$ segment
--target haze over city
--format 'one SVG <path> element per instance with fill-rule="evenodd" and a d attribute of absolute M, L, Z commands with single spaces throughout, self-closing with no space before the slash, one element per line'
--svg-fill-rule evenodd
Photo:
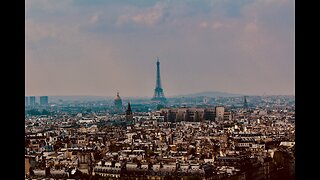
<path fill-rule="evenodd" d="M 161 69 L 161 81 L 165 96 L 169 96 L 208 91 L 219 91 L 239 94 L 258 95 L 268 94 L 279 95 L 294 95 L 294 0 L 275 0 L 261 1 L 205 0 L 201 1 L 191 0 L 162 1 L 146 0 L 135 1 L 127 0 L 118 1 L 114 0 L 107 1 L 95 0 L 88 1 L 82 0 L 61 0 L 49 1 L 27 0 L 26 5 L 26 12 L 25 23 L 26 31 L 25 54 L 25 95 L 30 96 L 81 95 L 114 96 L 118 90 L 122 96 L 153 96 L 156 80 L 156 57 L 159 57 Z"/>

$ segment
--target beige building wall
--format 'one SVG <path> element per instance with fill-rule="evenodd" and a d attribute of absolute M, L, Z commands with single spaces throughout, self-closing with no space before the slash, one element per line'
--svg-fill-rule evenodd
<path fill-rule="evenodd" d="M 224 119 L 224 115 L 225 109 L 223 106 L 220 106 L 216 107 L 216 119 L 219 120 Z"/>
<path fill-rule="evenodd" d="M 31 167 L 30 163 L 29 158 L 25 157 L 25 176 L 29 171 L 30 166 Z"/>

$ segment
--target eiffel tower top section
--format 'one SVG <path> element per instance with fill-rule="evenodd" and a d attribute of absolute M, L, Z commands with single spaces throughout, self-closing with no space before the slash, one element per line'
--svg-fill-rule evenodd
<path fill-rule="evenodd" d="M 159 59 L 157 56 L 157 61 L 156 63 L 157 67 L 156 82 L 156 86 L 154 90 L 154 94 L 152 100 L 155 101 L 165 102 L 166 100 L 166 98 L 165 98 L 161 84 L 160 71 L 160 64 Z"/>

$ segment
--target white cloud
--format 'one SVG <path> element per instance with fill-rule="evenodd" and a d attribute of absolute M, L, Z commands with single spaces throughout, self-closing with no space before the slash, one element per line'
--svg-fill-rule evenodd
<path fill-rule="evenodd" d="M 208 26 L 208 22 L 204 21 L 203 21 L 198 25 L 202 28 L 207 28 Z"/>
<path fill-rule="evenodd" d="M 245 26 L 245 27 L 244 31 L 248 33 L 256 33 L 258 30 L 257 24 L 253 22 L 249 22 L 251 23 L 247 23 Z"/>
<path fill-rule="evenodd" d="M 94 14 L 93 17 L 92 15 L 89 21 L 90 24 L 95 24 L 99 21 L 100 17 L 98 14 Z"/>
<path fill-rule="evenodd" d="M 75 35 L 79 32 L 79 28 L 80 26 L 76 24 L 65 24 L 49 23 L 51 22 L 45 23 L 39 23 L 35 22 L 31 19 L 29 19 L 25 21 L 26 27 L 26 31 L 25 29 L 26 35 L 26 42 L 29 43 L 36 43 L 44 39 L 50 38 L 54 40 L 58 40 L 62 42 L 65 42 L 71 35 Z"/>
<path fill-rule="evenodd" d="M 147 25 L 152 25 L 159 21 L 161 18 L 162 14 L 161 10 L 154 10 L 152 11 L 151 11 L 147 13 L 141 13 L 132 17 L 133 22 L 139 23 Z"/>
<path fill-rule="evenodd" d="M 224 24 L 218 21 L 216 23 L 215 21 L 212 25 L 212 28 L 215 29 L 216 29 L 220 28 L 224 26 Z"/>
<path fill-rule="evenodd" d="M 26 20 L 25 24 L 26 26 L 26 42 L 37 42 L 43 39 L 48 38 L 56 38 L 59 29 L 56 28 L 55 25 L 51 24 L 40 24 L 36 23 L 32 20 Z"/>
<path fill-rule="evenodd" d="M 225 19 L 213 20 L 209 22 L 210 21 L 203 21 L 199 23 L 199 27 L 203 29 L 218 30 L 227 30 L 232 31 L 232 28 L 237 28 L 239 26 L 239 22 L 233 19 L 227 19 L 227 18 Z"/>
<path fill-rule="evenodd" d="M 126 15 L 121 15 L 117 18 L 116 25 L 122 25 L 128 23 L 130 20 L 130 16 L 125 14 Z"/>
<path fill-rule="evenodd" d="M 123 14 L 117 17 L 116 25 L 122 25 L 127 23 L 132 22 L 136 24 L 140 24 L 148 26 L 151 26 L 156 24 L 160 21 L 161 21 L 164 16 L 164 11 L 166 7 L 167 9 L 167 2 L 159 2 L 154 5 L 155 6 L 144 8 L 139 8 L 141 9 L 135 8 L 127 8 L 127 11 Z"/>

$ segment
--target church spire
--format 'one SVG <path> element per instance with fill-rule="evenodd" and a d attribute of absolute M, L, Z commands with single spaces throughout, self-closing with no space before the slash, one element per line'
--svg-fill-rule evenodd
<path fill-rule="evenodd" d="M 128 106 L 126 111 L 126 115 L 131 115 L 132 113 L 130 102 L 128 102 Z"/>
<path fill-rule="evenodd" d="M 132 121 L 133 120 L 133 116 L 130 103 L 129 101 L 128 104 L 126 112 L 126 120 L 128 121 Z"/>

